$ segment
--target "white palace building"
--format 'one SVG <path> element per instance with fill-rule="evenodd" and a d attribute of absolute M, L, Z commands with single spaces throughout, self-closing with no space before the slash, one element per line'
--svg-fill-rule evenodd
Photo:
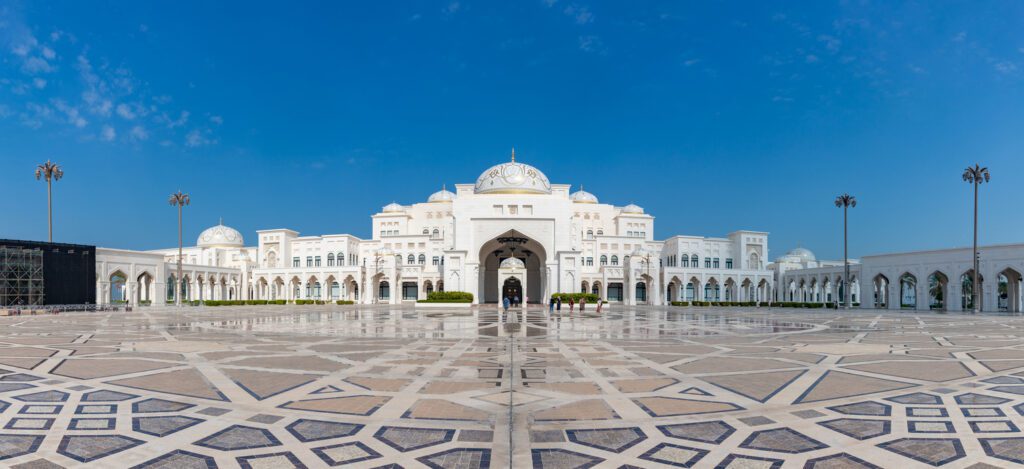
<path fill-rule="evenodd" d="M 398 303 L 426 298 L 431 291 L 464 291 L 473 293 L 475 303 L 497 303 L 503 295 L 543 303 L 557 292 L 591 292 L 612 303 L 664 305 L 671 301 L 757 301 L 831 302 L 843 299 L 843 262 L 818 261 L 808 250 L 797 248 L 773 262 L 768 260 L 768 232 L 739 230 L 721 238 L 683 235 L 654 240 L 654 218 L 637 205 L 618 206 L 600 202 L 594 194 L 552 182 L 537 168 L 515 160 L 514 150 L 510 161 L 486 169 L 473 184 L 456 184 L 454 192 L 443 189 L 411 205 L 389 204 L 372 217 L 372 238 L 364 239 L 348 234 L 305 236 L 288 228 L 257 231 L 258 246 L 246 246 L 241 232 L 221 224 L 202 231 L 195 246 L 183 248 L 182 297 L 187 300 L 263 299 L 270 300 L 350 300 L 361 304 Z M 863 307 L 970 310 L 962 279 L 970 267 L 970 249 L 867 256 L 851 265 L 852 300 Z M 139 251 L 98 248 L 97 253 L 97 297 L 99 302 L 172 303 L 178 248 Z M 986 247 L 981 250 L 984 310 L 1021 311 L 1021 274 L 1024 270 L 1024 245 Z"/>

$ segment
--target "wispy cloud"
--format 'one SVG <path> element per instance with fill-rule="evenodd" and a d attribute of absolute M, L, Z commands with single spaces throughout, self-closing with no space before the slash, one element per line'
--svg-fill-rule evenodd
<path fill-rule="evenodd" d="M 604 53 L 604 48 L 603 43 L 599 37 L 594 35 L 586 35 L 578 37 L 579 48 L 585 52 L 596 53 Z"/>
<path fill-rule="evenodd" d="M 574 3 L 567 6 L 563 11 L 564 14 L 573 18 L 578 25 L 587 24 L 593 21 L 594 17 L 587 6 Z"/>
<path fill-rule="evenodd" d="M 18 117 L 18 122 L 31 129 L 63 125 L 79 131 L 83 139 L 104 142 L 142 142 L 150 139 L 153 127 L 162 134 L 162 140 L 175 140 L 183 137 L 194 146 L 213 144 L 219 141 L 211 129 L 189 122 L 190 111 L 172 108 L 173 99 L 169 95 L 152 93 L 145 81 L 137 77 L 134 71 L 123 65 L 113 65 L 70 32 L 58 30 L 40 36 L 33 32 L 45 28 L 29 27 L 13 7 L 0 7 L 0 73 L 7 67 L 10 72 L 0 76 L 0 89 L 7 89 L 17 98 L 4 104 L 5 114 Z M 210 123 L 219 127 L 224 119 L 217 115 L 210 117 Z M 139 32 L 146 33 L 148 26 L 139 24 Z"/>

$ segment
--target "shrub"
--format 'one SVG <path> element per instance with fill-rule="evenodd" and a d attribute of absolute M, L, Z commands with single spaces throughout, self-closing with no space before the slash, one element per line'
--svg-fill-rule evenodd
<path fill-rule="evenodd" d="M 588 303 L 596 303 L 599 299 L 598 295 L 590 293 L 556 293 L 552 294 L 552 298 L 561 298 L 563 303 L 567 303 L 571 299 L 577 304 L 582 298 Z"/>
<path fill-rule="evenodd" d="M 689 302 L 687 301 L 674 301 L 670 303 L 672 304 L 670 305 L 675 306 L 684 307 L 689 306 Z"/>
<path fill-rule="evenodd" d="M 428 294 L 428 298 L 425 300 L 420 300 L 420 302 L 426 302 L 443 303 L 447 302 L 454 303 L 463 303 L 467 302 L 471 303 L 473 300 L 473 294 L 468 292 L 454 291 L 435 291 Z"/>
<path fill-rule="evenodd" d="M 337 300 L 336 299 L 335 304 L 340 305 L 353 305 L 354 303 L 354 301 L 350 300 Z"/>

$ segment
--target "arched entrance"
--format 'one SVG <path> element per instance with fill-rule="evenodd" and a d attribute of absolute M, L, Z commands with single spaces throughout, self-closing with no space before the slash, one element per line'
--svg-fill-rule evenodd
<path fill-rule="evenodd" d="M 522 275 L 514 275 L 520 282 L 519 296 L 520 301 L 543 302 L 549 293 L 547 288 L 546 249 L 537 241 L 515 230 L 510 230 L 482 244 L 479 254 L 479 273 L 477 281 L 477 296 L 480 303 L 499 303 L 504 296 L 505 279 L 501 277 L 499 270 L 505 260 L 513 258 L 521 260 L 526 272 Z"/>

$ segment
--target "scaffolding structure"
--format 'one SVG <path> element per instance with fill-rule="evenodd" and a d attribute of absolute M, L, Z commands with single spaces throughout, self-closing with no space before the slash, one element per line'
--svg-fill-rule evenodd
<path fill-rule="evenodd" d="M 44 304 L 45 294 L 43 266 L 43 252 L 39 249 L 28 249 L 21 247 L 0 245 L 0 307 L 9 306 L 36 306 Z"/>

